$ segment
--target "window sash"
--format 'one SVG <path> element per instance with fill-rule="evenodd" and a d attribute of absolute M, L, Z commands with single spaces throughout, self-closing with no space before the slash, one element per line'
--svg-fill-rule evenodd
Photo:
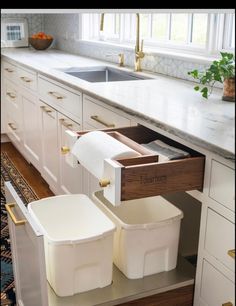
<path fill-rule="evenodd" d="M 153 34 L 154 18 L 154 14 L 147 14 L 147 37 L 144 38 L 144 46 L 152 48 L 156 48 L 165 50 L 169 50 L 173 49 L 177 51 L 183 51 L 191 53 L 197 53 L 203 55 L 214 55 L 223 50 L 234 51 L 234 47 L 231 46 L 232 32 L 234 30 L 235 20 L 234 14 L 218 14 L 208 13 L 207 20 L 206 41 L 205 45 L 193 43 L 192 39 L 193 37 L 193 29 L 194 13 L 190 13 L 188 14 L 186 42 L 178 42 L 171 40 L 171 33 L 172 13 L 167 13 L 167 18 L 168 16 L 166 35 L 165 39 L 156 39 Z M 89 31 L 83 31 L 82 38 L 93 41 L 104 41 L 114 43 L 131 45 L 135 44 L 136 18 L 135 14 L 122 13 L 115 16 L 119 19 L 119 33 L 114 33 L 104 37 L 103 33 L 99 31 L 100 21 L 100 14 L 82 14 L 86 16 L 87 20 L 84 24 L 89 25 Z M 114 28 L 115 26 L 115 17 L 114 19 Z"/>

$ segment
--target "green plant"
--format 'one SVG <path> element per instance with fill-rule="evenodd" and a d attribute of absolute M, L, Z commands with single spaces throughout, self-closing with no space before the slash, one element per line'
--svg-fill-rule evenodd
<path fill-rule="evenodd" d="M 187 73 L 190 75 L 195 79 L 198 79 L 200 84 L 204 85 L 202 86 L 195 86 L 194 89 L 201 92 L 203 97 L 207 99 L 210 95 L 212 93 L 213 87 L 216 81 L 223 83 L 225 79 L 232 78 L 236 77 L 235 76 L 235 59 L 234 54 L 225 52 L 220 52 L 222 58 L 217 61 L 216 60 L 212 62 L 211 66 L 204 71 L 199 71 L 196 69 Z M 209 89 L 207 86 L 211 87 L 210 88 L 210 92 L 209 93 Z"/>

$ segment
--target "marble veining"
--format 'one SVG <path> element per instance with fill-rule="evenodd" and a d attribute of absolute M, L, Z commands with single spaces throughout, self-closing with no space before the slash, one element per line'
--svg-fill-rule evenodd
<path fill-rule="evenodd" d="M 90 83 L 66 74 L 55 69 L 77 66 L 91 66 L 104 64 L 104 62 L 55 50 L 41 51 L 37 51 L 30 49 L 7 49 L 2 49 L 2 56 L 6 58 L 17 62 L 37 71 L 42 74 L 72 87 L 101 100 L 110 105 L 131 115 L 134 120 L 146 122 L 165 131 L 193 144 L 226 158 L 234 161 L 235 157 L 234 136 L 235 138 L 235 103 L 222 101 L 221 96 L 223 92 L 219 89 L 215 88 L 210 98 L 206 100 L 198 93 L 193 90 L 194 84 L 195 83 L 157 74 L 147 74 L 154 79 L 122 82 L 98 83 Z"/>

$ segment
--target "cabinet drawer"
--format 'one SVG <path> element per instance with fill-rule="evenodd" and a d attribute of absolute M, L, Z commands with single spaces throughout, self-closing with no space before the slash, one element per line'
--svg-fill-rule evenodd
<path fill-rule="evenodd" d="M 31 72 L 29 71 L 18 67 L 17 72 L 18 80 L 20 85 L 32 90 L 35 91 L 37 90 L 37 76 L 35 72 Z"/>
<path fill-rule="evenodd" d="M 17 143 L 20 144 L 21 142 L 21 132 L 22 134 L 21 127 L 21 123 L 17 118 L 16 116 L 12 116 L 13 115 L 8 112 L 6 118 L 7 116 L 6 124 L 7 134 L 13 142 L 13 143 Z"/>
<path fill-rule="evenodd" d="M 3 76 L 6 78 L 11 80 L 12 81 L 16 81 L 17 79 L 17 67 L 14 65 L 4 61 L 3 64 L 2 68 L 3 70 Z"/>
<path fill-rule="evenodd" d="M 211 171 L 210 185 L 209 192 L 209 196 L 213 199 L 225 206 L 233 211 L 235 211 L 234 200 L 235 202 L 235 188 L 234 190 L 235 182 L 235 170 L 214 160 L 212 160 Z"/>
<path fill-rule="evenodd" d="M 214 211 L 208 207 L 207 220 L 206 232 L 205 241 L 205 248 L 209 253 L 226 266 L 234 272 L 235 266 L 234 268 L 235 259 L 228 255 L 228 251 L 235 249 L 234 228 L 234 224 L 227 219 L 220 215 Z"/>
<path fill-rule="evenodd" d="M 108 128 L 112 128 L 126 126 L 130 126 L 132 122 L 128 119 L 106 108 L 95 103 L 91 100 L 91 98 L 85 96 L 83 102 L 84 100 L 83 107 L 83 118 L 84 124 L 90 125 L 91 126 L 96 129 Z"/>
<path fill-rule="evenodd" d="M 76 118 L 79 122 L 82 122 L 82 100 L 81 95 L 80 93 L 76 93 L 76 94 L 69 90 L 59 86 L 55 84 L 41 78 L 39 78 L 39 90 L 40 98 L 45 102 L 49 104 L 53 107 L 54 107 L 61 112 L 66 111 L 66 115 L 71 115 L 72 119 Z"/>
<path fill-rule="evenodd" d="M 204 167 L 205 157 L 201 154 L 151 130 L 142 125 L 124 128 L 111 129 L 105 130 L 108 134 L 140 153 L 140 156 L 132 158 L 116 160 L 104 159 L 104 178 L 100 183 L 104 189 L 104 196 L 112 203 L 119 205 L 121 201 L 129 200 L 159 195 L 171 192 L 192 190 L 197 189 L 202 189 L 203 183 Z M 158 162 L 158 156 L 149 150 L 140 145 L 150 142 L 157 139 L 160 139 L 168 144 L 184 150 L 190 152 L 190 157 L 184 159 L 172 160 Z M 109 184 L 102 184 L 105 180 Z M 78 133 L 79 136 L 86 132 Z"/>
<path fill-rule="evenodd" d="M 19 101 L 18 92 L 17 88 L 15 84 L 8 80 L 5 80 L 4 87 L 4 92 L 5 98 L 7 102 L 7 106 L 9 103 L 14 105 L 17 110 L 19 107 Z"/>
<path fill-rule="evenodd" d="M 203 268 L 201 288 L 201 298 L 210 306 L 220 306 L 225 304 L 223 303 L 231 302 L 233 306 L 234 304 L 235 297 L 234 288 L 234 283 L 232 282 L 224 275 L 209 263 L 205 260 L 204 260 L 203 264 Z"/>

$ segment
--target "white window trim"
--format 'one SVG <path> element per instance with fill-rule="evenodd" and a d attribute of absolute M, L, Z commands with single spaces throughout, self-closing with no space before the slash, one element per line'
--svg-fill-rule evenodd
<path fill-rule="evenodd" d="M 222 13 L 209 13 L 208 24 L 207 43 L 205 47 L 202 48 L 193 46 L 185 45 L 174 44 L 173 42 L 170 44 L 162 41 L 154 42 L 150 40 L 144 40 L 144 51 L 146 55 L 159 55 L 189 61 L 193 60 L 200 63 L 205 64 L 211 63 L 212 61 L 219 58 L 220 51 L 225 52 L 234 52 L 234 49 L 223 49 L 221 48 L 224 42 L 222 40 L 223 34 L 222 34 L 225 29 L 225 15 Z M 119 51 L 134 51 L 135 40 L 130 40 L 124 39 L 125 35 L 124 34 L 125 30 L 123 26 L 123 22 L 124 14 L 120 14 L 121 21 L 120 26 L 120 35 L 118 39 L 107 40 L 105 41 L 98 40 L 82 39 L 83 35 L 83 28 L 84 27 L 80 26 L 80 30 L 79 43 L 97 46 L 110 48 Z M 82 15 L 81 21 L 80 25 L 82 25 Z"/>

